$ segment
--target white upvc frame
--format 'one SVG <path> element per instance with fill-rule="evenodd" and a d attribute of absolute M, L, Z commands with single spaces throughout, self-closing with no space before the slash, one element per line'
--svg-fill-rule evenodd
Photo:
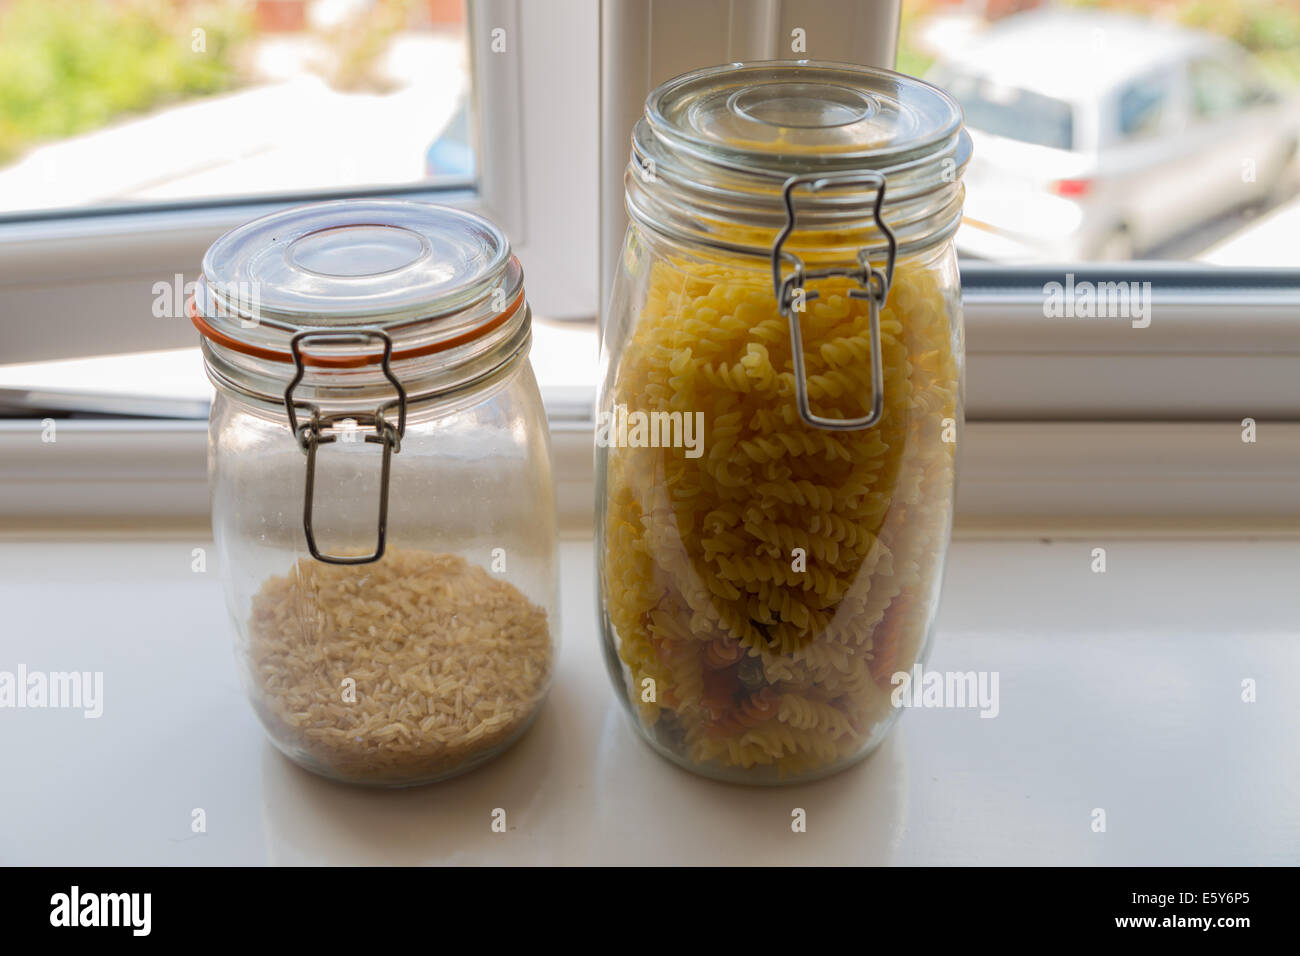
<path fill-rule="evenodd" d="M 525 267 L 530 299 L 536 312 L 553 318 L 592 317 L 596 311 L 596 146 L 598 0 L 469 0 L 469 20 L 479 175 L 476 189 L 397 188 L 341 192 L 327 195 L 398 195 L 458 205 L 478 211 L 503 226 Z M 207 246 L 224 231 L 257 216 L 318 196 L 237 200 L 39 215 L 0 221 L 0 362 L 9 363 L 67 357 L 70 340 L 81 356 L 183 347 L 195 344 L 195 331 L 183 317 L 153 318 L 154 284 L 179 274 L 192 282 Z"/>
<path fill-rule="evenodd" d="M 959 496 L 959 524 L 968 528 L 1011 523 L 1034 529 L 1071 526 L 1127 529 L 1232 526 L 1295 534 L 1300 531 L 1300 302 L 1295 277 L 1181 266 L 1061 267 L 1011 270 L 973 264 L 966 266 L 967 418 Z M 776 55 L 790 16 L 829 24 L 849 0 L 547 0 L 474 0 L 472 24 L 480 39 L 504 28 L 508 57 L 485 60 L 476 43 L 475 88 L 480 98 L 482 153 L 510 160 L 483 164 L 480 194 L 459 196 L 505 224 L 529 270 L 530 297 L 593 304 L 599 254 L 617 246 L 623 230 L 622 181 L 629 131 L 651 84 L 698 61 Z M 248 215 L 248 206 L 225 206 L 129 216 L 79 217 L 0 227 L 0 342 L 13 341 L 6 325 L 36 328 L 30 348 L 74 335 L 104 351 L 193 344 L 189 323 L 153 324 L 123 318 L 145 298 L 133 284 L 192 269 L 212 236 Z M 153 528 L 168 522 L 205 522 L 204 426 L 200 422 L 61 421 L 56 444 L 42 443 L 40 422 L 0 421 L 0 530 L 49 529 L 111 517 L 120 527 Z M 592 492 L 589 395 L 548 396 L 562 514 L 571 528 L 590 521 Z M 1048 319 L 1043 286 L 1073 271 L 1079 280 L 1152 281 L 1152 324 L 1138 330 L 1126 319 Z M 603 80 L 588 121 L 554 92 L 597 66 L 598 48 Z M 818 46 L 812 31 L 808 54 L 840 59 L 873 55 Z M 1257 421 L 1257 442 L 1241 441 L 1244 417 Z M 894 40 L 887 28 L 867 31 L 876 43 Z M 894 0 L 861 9 L 898 11 Z M 598 244 L 595 195 L 602 195 Z M 586 135 L 591 149 L 573 145 Z"/>
<path fill-rule="evenodd" d="M 1223 268 L 1196 264 L 1141 262 L 1137 263 L 1007 267 L 981 263 L 962 264 L 967 364 L 967 418 L 988 421 L 1078 420 L 1257 421 L 1300 422 L 1300 273 L 1295 270 Z M 1068 317 L 1050 314 L 1048 286 L 1067 285 L 1128 289 L 1138 299 L 1150 295 L 1148 316 Z"/>
<path fill-rule="evenodd" d="M 1244 443 L 1237 422 L 969 422 L 961 438 L 957 525 L 962 533 L 1017 532 L 1032 534 L 1248 534 L 1252 536 L 1300 536 L 1300 422 L 1260 422 L 1254 443 Z M 20 537 L 92 529 L 152 536 L 176 527 L 188 530 L 207 525 L 206 423 L 197 421 L 59 421 L 53 434 L 39 421 L 0 421 L 0 536 Z M 571 533 L 590 533 L 594 503 L 593 433 L 589 423 L 552 423 L 556 489 L 562 527 Z"/>

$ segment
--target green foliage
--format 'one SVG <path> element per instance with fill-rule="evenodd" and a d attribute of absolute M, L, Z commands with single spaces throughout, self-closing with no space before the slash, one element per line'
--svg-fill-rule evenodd
<path fill-rule="evenodd" d="M 335 61 L 332 73 L 328 78 L 333 88 L 349 90 L 382 90 L 384 85 L 375 75 L 375 68 L 397 33 L 404 27 L 409 16 L 411 0 L 379 0 L 373 7 L 360 10 L 337 27 L 325 32 L 324 39 L 334 53 Z"/>
<path fill-rule="evenodd" d="M 1252 53 L 1260 66 L 1278 78 L 1300 83 L 1300 0 L 1181 0 L 1171 3 L 1148 0 L 1069 0 L 1073 5 L 1099 9 L 1119 10 L 1141 15 L 1171 16 L 1178 23 L 1218 34 L 1236 42 Z"/>
<path fill-rule="evenodd" d="M 926 18 L 936 12 L 934 4 L 928 0 L 902 0 L 898 42 L 894 70 L 912 76 L 923 76 L 933 63 L 933 57 L 922 51 L 914 39 L 916 31 Z"/>
<path fill-rule="evenodd" d="M 1221 35 L 1238 43 L 1251 53 L 1258 66 L 1279 80 L 1300 84 L 1300 0 L 1063 0 L 1067 5 L 1086 9 L 1120 11 L 1142 16 L 1167 17 L 1181 24 Z M 903 0 L 897 66 L 900 72 L 920 76 L 933 60 L 917 47 L 914 39 L 917 29 L 926 17 L 953 9 L 929 0 Z"/>
<path fill-rule="evenodd" d="M 234 85 L 233 48 L 250 30 L 239 8 L 229 3 L 181 3 L 122 0 L 111 4 L 98 0 L 17 0 L 0 13 L 0 150 L 0 160 L 10 158 L 39 141 L 73 135 L 99 127 L 125 114 L 143 111 L 171 101 L 226 89 Z M 204 51 L 194 51 L 194 30 L 203 29 Z"/>
<path fill-rule="evenodd" d="M 1293 53 L 1300 53 L 1300 4 L 1275 0 L 1239 0 L 1235 3 L 1211 2 L 1207 0 L 1193 0 L 1177 7 L 1178 19 L 1186 25 L 1198 27 L 1226 36 L 1253 52 L 1280 51 L 1289 50 Z"/>

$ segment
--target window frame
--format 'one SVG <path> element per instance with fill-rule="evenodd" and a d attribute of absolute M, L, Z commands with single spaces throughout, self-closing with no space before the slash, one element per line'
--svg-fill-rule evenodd
<path fill-rule="evenodd" d="M 1300 422 L 1300 270 L 1220 267 L 1191 263 L 1146 261 L 1127 263 L 1008 266 L 979 262 L 961 262 L 967 361 L 967 418 L 988 421 L 1239 421 L 1247 419 Z M 1105 289 L 1112 283 L 1126 284 L 1142 295 L 1150 283 L 1150 325 L 1128 316 L 1058 318 L 1047 313 L 1048 285 L 1071 283 Z"/>
<path fill-rule="evenodd" d="M 961 512 L 983 522 L 1113 521 L 1127 529 L 1171 522 L 1252 522 L 1260 528 L 1300 529 L 1300 392 L 1293 369 L 1300 367 L 1300 270 L 1239 270 L 1180 263 L 1070 264 L 1024 267 L 963 262 L 968 427 L 962 439 Z M 641 111 L 645 87 L 680 66 L 680 60 L 721 44 L 728 56 L 751 57 L 777 45 L 791 14 L 783 0 L 763 0 L 753 22 L 733 18 L 729 0 L 715 10 L 719 35 L 705 39 L 690 0 L 564 0 L 546 5 L 515 0 L 480 0 L 470 8 L 480 37 L 499 25 L 520 42 L 518 58 L 475 60 L 475 94 L 499 108 L 477 108 L 481 153 L 527 160 L 481 167 L 482 194 L 458 199 L 490 214 L 518 241 L 534 305 L 549 282 L 575 287 L 589 304 L 607 283 L 625 228 L 622 197 L 629 131 Z M 39 421 L 0 420 L 0 519 L 44 528 L 109 516 L 133 528 L 165 521 L 206 521 L 203 422 L 60 421 L 58 445 L 42 444 Z M 69 216 L 23 235 L 22 224 L 0 224 L 0 333 L 23 308 L 16 287 L 97 303 L 108 312 L 124 302 L 123 274 L 135 270 L 147 278 L 193 269 L 211 237 L 248 216 L 249 206 L 211 204 L 211 209 L 158 211 L 138 218 Z M 591 395 L 547 396 L 563 518 L 571 525 L 589 521 L 593 496 Z M 1137 330 L 1125 319 L 1046 319 L 1044 286 L 1069 274 L 1084 282 L 1152 282 L 1153 324 Z M 119 315 L 87 329 L 92 307 L 65 313 L 47 298 L 38 331 L 46 340 L 101 335 L 104 351 L 195 344 L 188 321 L 165 329 Z M 588 36 L 600 71 L 597 134 L 588 174 L 572 164 L 573 146 L 556 133 L 582 124 L 554 93 L 561 57 L 574 61 L 575 36 Z M 1242 418 L 1258 421 L 1259 444 L 1241 442 Z M 818 16 L 828 17 L 851 0 L 817 0 Z M 584 195 L 592 206 L 573 215 L 573 199 Z"/>
<path fill-rule="evenodd" d="M 175 203 L 51 211 L 0 217 L 0 353 L 5 364 L 67 357 L 65 343 L 74 338 L 82 356 L 193 346 L 195 331 L 182 315 L 151 319 L 154 284 L 180 275 L 193 282 L 206 247 L 222 233 L 252 218 L 305 202 L 325 198 L 392 196 L 445 203 L 481 213 L 503 227 L 526 270 L 530 299 L 536 312 L 555 318 L 592 318 L 596 313 L 596 198 L 587 186 L 595 176 L 595 95 L 577 108 L 559 95 L 568 79 L 589 69 L 594 92 L 597 66 L 597 0 L 554 0 L 544 5 L 513 0 L 470 0 L 468 18 L 477 175 L 477 187 L 426 185 L 334 190 L 269 197 L 230 197 Z M 591 141 L 582 161 L 573 161 L 573 142 L 586 124 Z M 505 51 L 489 51 L 494 30 L 504 30 Z"/>

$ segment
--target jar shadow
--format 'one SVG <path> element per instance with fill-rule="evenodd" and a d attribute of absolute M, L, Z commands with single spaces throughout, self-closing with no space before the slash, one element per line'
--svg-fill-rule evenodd
<path fill-rule="evenodd" d="M 518 838 L 552 815 L 553 788 L 548 786 L 554 750 L 562 744 L 563 731 L 553 703 L 545 703 L 529 730 L 508 750 L 490 762 L 459 777 L 426 786 L 401 789 L 365 788 L 334 782 L 300 768 L 276 750 L 269 741 L 264 743 L 261 779 L 264 827 L 270 865 L 419 865 L 502 863 L 522 864 L 548 862 L 538 841 Z M 504 833 L 492 828 L 504 810 Z"/>
<path fill-rule="evenodd" d="M 565 709 L 549 701 L 525 736 L 498 759 L 459 778 L 428 786 L 399 790 L 368 789 L 331 782 L 296 766 L 267 742 L 263 748 L 262 798 L 268 862 L 274 865 L 534 865 L 586 863 L 610 865 L 829 864 L 881 865 L 891 863 L 905 828 L 909 786 L 905 748 L 894 730 L 875 753 L 855 767 L 819 781 L 778 787 L 755 787 L 717 782 L 691 773 L 660 757 L 634 733 L 617 702 L 605 707 L 585 785 L 560 752 L 586 735 L 567 723 Z M 806 813 L 806 832 L 792 830 L 796 808 Z M 505 810 L 505 833 L 493 830 L 493 814 Z"/>
<path fill-rule="evenodd" d="M 905 828 L 908 784 L 906 752 L 894 728 L 879 748 L 862 762 L 835 775 L 810 783 L 759 787 L 719 782 L 691 773 L 660 756 L 638 737 L 621 707 L 613 703 L 607 708 L 598 746 L 595 813 L 597 863 L 651 865 L 882 865 L 891 863 Z M 804 811 L 805 832 L 795 832 L 796 811 Z"/>

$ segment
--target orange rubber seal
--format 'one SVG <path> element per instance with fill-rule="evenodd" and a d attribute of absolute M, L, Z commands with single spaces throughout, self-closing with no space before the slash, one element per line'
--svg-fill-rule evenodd
<path fill-rule="evenodd" d="M 525 293 L 522 288 L 515 299 L 502 311 L 485 323 L 454 337 L 414 348 L 393 351 L 390 362 L 425 356 L 457 347 L 480 337 L 502 325 L 522 307 L 525 301 Z M 294 365 L 292 352 L 274 350 L 251 344 L 232 337 L 216 329 L 198 311 L 192 294 L 186 302 L 186 311 L 192 323 L 204 337 L 224 347 L 240 353 L 271 361 Z M 324 356 L 312 356 L 303 352 L 303 365 L 328 368 L 355 368 L 382 363 L 382 355 Z M 322 333 L 336 330 L 321 328 Z"/>

